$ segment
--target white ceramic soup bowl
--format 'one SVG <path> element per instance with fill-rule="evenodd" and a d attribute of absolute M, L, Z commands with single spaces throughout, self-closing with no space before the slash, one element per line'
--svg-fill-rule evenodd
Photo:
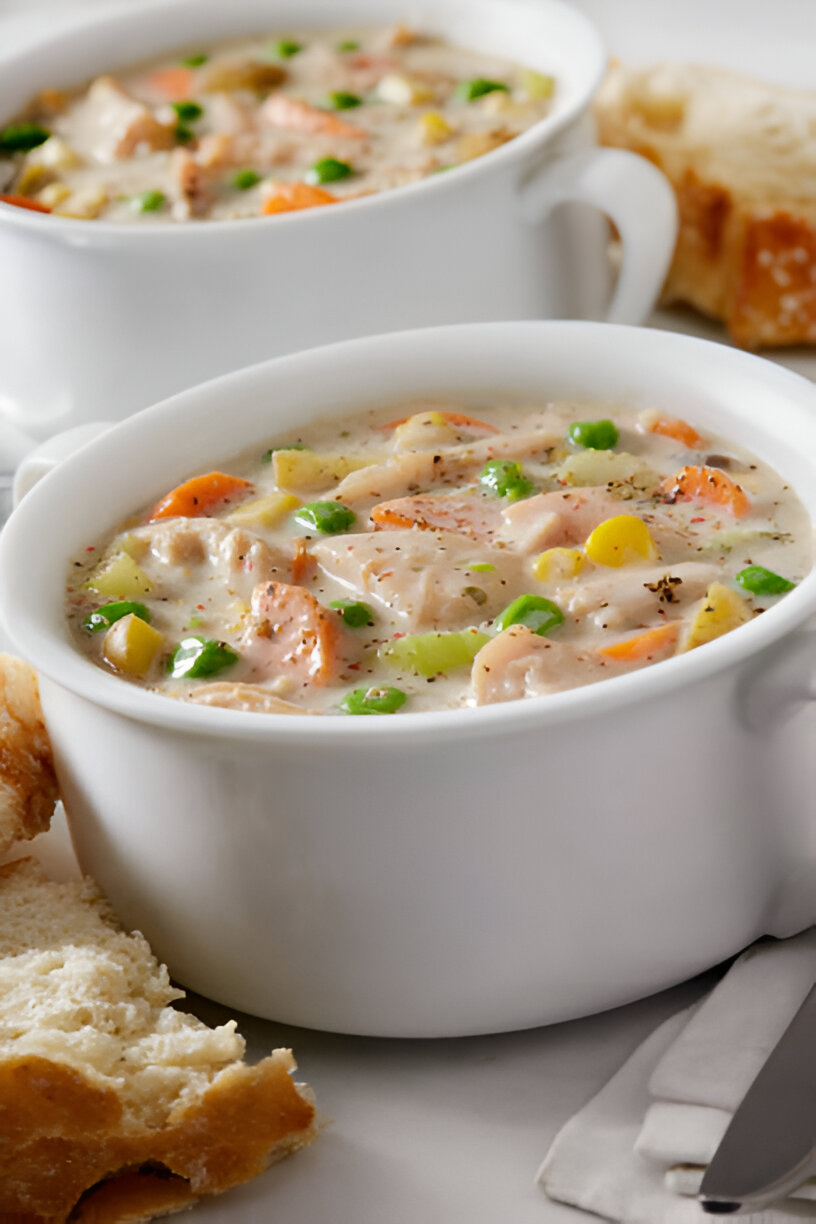
<path fill-rule="evenodd" d="M 626 255 L 609 316 L 619 322 L 641 322 L 654 302 L 670 259 L 675 235 L 675 204 L 669 185 L 651 164 L 627 152 L 596 149 L 588 108 L 605 66 L 604 48 L 588 19 L 560 0 L 328 0 L 134 0 L 110 13 L 94 12 L 7 62 L 0 61 L 0 122 L 7 121 L 42 87 L 67 87 L 167 51 L 198 46 L 237 34 L 350 24 L 383 27 L 403 19 L 459 44 L 508 57 L 556 74 L 559 84 L 552 114 L 509 144 L 471 163 L 399 190 L 325 209 L 248 220 L 124 225 L 48 216 L 0 204 L 0 454 L 9 469 L 29 444 L 87 420 L 119 418 L 200 380 L 268 357 L 344 338 L 399 328 L 509 318 L 605 316 L 609 273 L 603 208 L 622 234 Z"/>
<path fill-rule="evenodd" d="M 189 474 L 214 467 L 294 425 L 428 393 L 478 401 L 493 392 L 653 407 L 745 444 L 783 473 L 816 517 L 816 390 L 806 381 L 759 358 L 687 337 L 602 324 L 552 322 L 472 325 L 374 337 L 279 359 L 202 385 L 118 424 L 56 467 L 24 497 L 0 538 L 0 612 L 15 648 L 36 666 L 72 833 L 82 867 L 97 878 L 126 924 L 141 928 L 180 982 L 232 1006 L 297 1025 L 367 1034 L 432 1036 L 506 1030 L 572 1017 L 621 1003 L 685 978 L 733 953 L 764 932 L 786 934 L 816 920 L 816 829 L 814 760 L 816 635 L 805 626 L 816 608 L 816 572 L 761 617 L 703 648 L 635 673 L 558 695 L 475 709 L 374 718 L 270 716 L 188 705 L 137 687 L 95 666 L 73 643 L 62 612 L 68 559 Z"/>

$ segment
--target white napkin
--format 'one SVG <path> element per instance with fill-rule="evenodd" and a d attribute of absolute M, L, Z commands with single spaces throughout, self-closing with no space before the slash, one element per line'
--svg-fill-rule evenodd
<path fill-rule="evenodd" d="M 705 1167 L 717 1148 L 734 1111 L 816 980 L 816 928 L 786 941 L 764 940 L 745 951 L 706 998 L 660 1025 L 607 1084 L 558 1134 L 536 1177 L 548 1196 L 623 1224 L 706 1224 L 715 1217 L 704 1214 L 695 1198 Z M 739 1217 L 740 1224 L 782 1224 L 816 1216 L 816 1183 L 809 1183 L 776 1208 Z"/>

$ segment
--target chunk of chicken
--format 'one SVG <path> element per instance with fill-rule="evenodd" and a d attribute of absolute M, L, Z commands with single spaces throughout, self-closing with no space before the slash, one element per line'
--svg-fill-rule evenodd
<path fill-rule="evenodd" d="M 174 125 L 161 123 L 150 108 L 127 93 L 113 76 L 101 76 L 91 84 L 84 99 L 78 102 L 60 121 L 60 132 L 79 153 L 91 159 L 107 164 L 143 153 L 170 148 L 174 141 Z"/>
<path fill-rule="evenodd" d="M 461 493 L 437 494 L 424 494 L 396 499 L 378 504 L 371 510 L 371 520 L 381 531 L 414 527 L 425 530 L 439 529 L 466 535 L 477 541 L 490 542 L 501 532 L 501 507 L 496 501 L 474 490 Z"/>
<path fill-rule="evenodd" d="M 507 506 L 503 511 L 504 529 L 502 535 L 517 551 L 527 554 L 558 546 L 573 546 L 583 544 L 594 528 L 604 520 L 623 513 L 632 513 L 631 503 L 624 504 L 602 487 L 587 487 L 563 492 L 557 491 L 539 494 Z"/>
<path fill-rule="evenodd" d="M 323 539 L 311 546 L 322 572 L 345 585 L 351 594 L 386 608 L 404 621 L 407 632 L 464 627 L 492 618 L 510 602 L 508 592 L 519 577 L 519 562 L 510 551 L 477 547 L 459 535 L 441 531 L 394 530 Z M 473 563 L 493 565 L 489 570 L 471 569 Z"/>
<path fill-rule="evenodd" d="M 127 551 L 139 550 L 139 542 L 143 546 L 145 555 L 139 555 L 139 565 L 152 572 L 149 558 L 168 571 L 159 578 L 163 590 L 175 581 L 180 587 L 188 582 L 190 569 L 206 564 L 212 567 L 216 576 L 248 600 L 251 590 L 260 581 L 289 578 L 291 571 L 291 558 L 253 533 L 217 519 L 176 517 L 139 526 L 126 534 Z"/>
<path fill-rule="evenodd" d="M 582 582 L 566 604 L 564 609 L 572 616 L 582 619 L 590 617 L 598 627 L 621 630 L 654 624 L 659 617 L 668 615 L 674 617 L 679 609 L 702 597 L 719 572 L 716 566 L 700 562 L 680 562 L 672 565 L 625 567 Z"/>
<path fill-rule="evenodd" d="M 592 651 L 580 649 L 571 644 L 548 639 L 523 626 L 515 625 L 501 632 L 480 650 L 473 663 L 471 677 L 472 692 L 477 706 L 535 696 L 540 696 L 596 682 L 622 667 L 605 661 Z"/>
<path fill-rule="evenodd" d="M 260 685 L 243 683 L 215 682 L 192 687 L 185 697 L 187 701 L 195 704 L 225 708 L 255 713 L 278 713 L 302 715 L 317 712 L 284 700 Z"/>

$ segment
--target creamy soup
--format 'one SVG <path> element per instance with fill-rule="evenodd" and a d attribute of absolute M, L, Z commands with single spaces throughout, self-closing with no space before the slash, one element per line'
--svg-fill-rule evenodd
<path fill-rule="evenodd" d="M 494 56 L 475 53 L 403 26 L 387 30 L 349 29 L 290 31 L 189 50 L 118 74 L 100 76 L 80 91 L 68 95 L 52 90 L 40 94 L 17 121 L 0 130 L 0 187 L 8 201 L 73 217 L 124 222 L 255 217 L 332 203 L 407 184 L 481 156 L 514 137 L 548 113 L 557 86 L 553 77 Z"/>
<path fill-rule="evenodd" d="M 78 646 L 100 666 L 169 697 L 245 710 L 357 715 L 465 707 L 545 695 L 611 678 L 702 646 L 767 610 L 804 578 L 812 563 L 812 528 L 803 505 L 774 471 L 747 452 L 684 421 L 612 406 L 560 403 L 422 403 L 314 425 L 262 443 L 217 471 L 195 474 L 73 560 L 68 580 L 67 612 Z"/>

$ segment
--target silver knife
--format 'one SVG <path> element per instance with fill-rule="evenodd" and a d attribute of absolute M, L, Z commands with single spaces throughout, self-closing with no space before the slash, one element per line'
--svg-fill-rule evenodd
<path fill-rule="evenodd" d="M 745 1095 L 703 1177 L 698 1197 L 703 1210 L 711 1215 L 755 1211 L 786 1197 L 816 1173 L 816 988 L 815 984 Z"/>

